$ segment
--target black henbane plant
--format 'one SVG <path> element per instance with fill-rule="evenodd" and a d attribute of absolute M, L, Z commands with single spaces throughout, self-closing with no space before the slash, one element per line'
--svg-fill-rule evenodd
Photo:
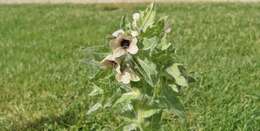
<path fill-rule="evenodd" d="M 94 60 L 89 60 L 88 62 L 91 67 L 92 74 L 90 82 L 93 88 L 89 95 L 94 100 L 90 108 L 87 113 L 90 117 L 92 115 L 96 116 L 98 112 L 105 112 L 109 111 L 115 114 L 117 120 L 120 120 L 118 127 L 113 130 L 149 130 L 147 131 L 155 130 L 157 131 L 162 129 L 165 124 L 164 118 L 163 116 L 174 114 L 184 120 L 184 110 L 182 105 L 178 100 L 177 95 L 180 88 L 188 86 L 187 77 L 181 64 L 175 62 L 175 51 L 173 45 L 167 39 L 171 30 L 171 28 L 167 20 L 167 17 L 157 18 L 153 3 L 146 10 L 134 14 L 131 22 L 125 17 L 122 18 L 119 30 L 115 31 L 112 35 L 112 39 L 110 42 L 110 52 L 101 62 L 97 62 Z M 102 53 L 93 52 L 94 48 L 87 52 L 99 60 Z M 114 84 L 113 80 L 117 80 L 118 84 Z"/>

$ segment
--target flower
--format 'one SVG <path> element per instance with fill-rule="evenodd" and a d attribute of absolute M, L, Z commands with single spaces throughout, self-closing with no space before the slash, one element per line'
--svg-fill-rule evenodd
<path fill-rule="evenodd" d="M 124 55 L 128 53 L 132 54 L 136 54 L 138 51 L 139 50 L 137 46 L 137 40 L 136 36 L 138 35 L 138 32 L 131 31 L 131 35 L 127 35 L 123 30 L 119 30 L 117 31 L 112 34 L 115 38 L 111 41 L 111 47 L 113 52 L 113 56 L 116 58 L 117 58 Z"/>
<path fill-rule="evenodd" d="M 121 34 L 124 34 L 125 33 L 124 30 L 120 29 L 116 31 L 112 34 L 113 37 L 117 37 Z"/>
<path fill-rule="evenodd" d="M 112 56 L 114 55 L 109 55 L 103 59 L 100 63 L 101 64 L 101 68 L 105 69 L 114 68 L 120 68 L 120 64 L 119 63 L 120 61 L 114 57 Z"/>
<path fill-rule="evenodd" d="M 132 81 L 139 81 L 140 79 L 136 73 L 130 68 L 127 68 L 125 69 L 121 72 L 120 70 L 116 70 L 119 71 L 116 75 L 116 80 L 125 84 L 129 84 L 131 80 Z"/>
<path fill-rule="evenodd" d="M 120 60 L 116 58 L 112 55 L 109 55 L 103 59 L 100 63 L 101 64 L 101 68 L 106 69 L 112 68 L 116 70 L 117 74 L 116 75 L 116 80 L 125 84 L 129 84 L 131 80 L 132 81 L 139 81 L 140 79 L 136 74 L 129 66 L 123 69 L 121 69 L 120 62 Z"/>

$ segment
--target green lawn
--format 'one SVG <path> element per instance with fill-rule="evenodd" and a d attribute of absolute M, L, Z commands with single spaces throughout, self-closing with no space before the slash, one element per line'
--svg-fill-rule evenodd
<path fill-rule="evenodd" d="M 90 99 L 87 94 L 91 88 L 88 84 L 87 76 L 88 72 L 88 66 L 82 62 L 85 56 L 84 48 L 93 45 L 100 45 L 109 43 L 106 39 L 107 35 L 117 29 L 122 15 L 129 14 L 145 6 L 114 5 L 0 5 L 0 130 L 20 130 L 67 129 L 76 130 L 77 128 L 89 130 L 91 126 L 112 126 L 117 124 L 113 120 L 113 116 L 107 112 L 97 118 L 95 122 L 86 116 L 87 109 L 90 103 Z M 197 80 L 188 88 L 184 89 L 180 97 L 185 106 L 188 121 L 185 125 L 177 121 L 169 122 L 173 130 L 218 131 L 260 131 L 260 122 L 253 119 L 252 115 L 257 109 L 255 100 L 249 94 L 260 86 L 260 3 L 244 4 L 208 4 L 182 4 L 160 5 L 158 11 L 160 15 L 168 15 L 173 23 L 173 31 L 171 39 L 176 46 L 179 61 L 185 64 L 188 69 Z"/>

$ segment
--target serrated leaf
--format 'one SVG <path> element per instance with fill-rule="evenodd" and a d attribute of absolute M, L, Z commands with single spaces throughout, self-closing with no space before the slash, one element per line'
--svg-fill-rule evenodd
<path fill-rule="evenodd" d="M 182 74 L 178 66 L 181 66 L 181 64 L 176 63 L 174 64 L 173 64 L 169 67 L 166 69 L 166 72 L 169 74 L 175 79 L 177 85 L 178 84 L 180 86 L 187 87 L 188 85 L 188 83 L 186 79 Z"/>
<path fill-rule="evenodd" d="M 97 103 L 94 105 L 88 110 L 87 115 L 89 115 L 98 110 L 101 108 L 102 108 L 102 104 L 101 103 Z"/>
<path fill-rule="evenodd" d="M 123 131 L 133 131 L 137 130 L 137 126 L 138 127 L 135 123 L 130 123 L 132 124 L 129 124 L 123 127 Z"/>
<path fill-rule="evenodd" d="M 157 37 L 154 37 L 150 38 L 144 38 L 143 43 L 143 47 L 144 45 L 143 50 L 150 50 L 148 49 L 153 50 L 155 48 L 158 43 L 158 41 Z"/>
<path fill-rule="evenodd" d="M 171 45 L 171 43 L 167 42 L 167 35 L 165 34 L 162 38 L 160 43 L 158 47 L 162 50 L 164 50 L 168 49 Z"/>
<path fill-rule="evenodd" d="M 138 89 L 134 89 L 130 92 L 125 93 L 115 102 L 114 106 L 115 105 L 122 103 L 126 103 L 134 99 L 138 99 L 140 96 L 141 95 L 139 90 Z"/>
<path fill-rule="evenodd" d="M 177 86 L 178 85 L 173 84 L 169 84 L 169 88 L 170 86 L 172 90 L 177 93 L 179 92 L 179 90 Z"/>
<path fill-rule="evenodd" d="M 156 77 L 157 73 L 158 74 L 156 67 L 156 65 L 147 59 L 143 60 L 142 60 L 138 58 L 139 59 L 137 59 L 140 65 L 143 70 L 144 71 L 142 75 L 144 76 L 144 78 L 148 84 L 149 84 L 153 87 L 155 82 L 154 82 L 153 78 Z"/>
<path fill-rule="evenodd" d="M 133 104 L 128 103 L 126 104 L 122 107 L 122 111 L 128 112 L 126 111 L 132 111 L 134 109 L 132 105 Z"/>

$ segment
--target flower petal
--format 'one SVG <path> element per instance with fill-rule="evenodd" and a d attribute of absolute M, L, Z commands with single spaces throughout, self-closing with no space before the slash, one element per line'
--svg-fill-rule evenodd
<path fill-rule="evenodd" d="M 121 35 L 118 35 L 120 36 L 110 41 L 110 46 L 112 50 L 113 51 L 120 47 L 121 47 L 121 43 L 119 42 L 121 42 L 123 38 L 122 39 Z"/>
<path fill-rule="evenodd" d="M 120 29 L 118 30 L 113 33 L 112 32 L 112 36 L 117 37 L 121 34 L 124 34 L 124 30 Z"/>
<path fill-rule="evenodd" d="M 118 73 L 116 76 L 117 81 L 121 82 L 125 84 L 129 84 L 130 82 L 131 77 L 129 73 L 128 72 L 124 72 L 122 73 Z"/>
<path fill-rule="evenodd" d="M 126 50 L 120 47 L 119 47 L 114 50 L 113 51 L 113 57 L 117 58 L 122 56 L 126 54 L 127 53 Z"/>
<path fill-rule="evenodd" d="M 113 63 L 110 61 L 115 61 L 116 63 L 115 57 L 114 59 L 113 55 L 109 55 L 107 56 L 100 62 L 101 66 L 101 68 L 105 69 L 110 68 L 114 67 L 113 66 Z"/>
<path fill-rule="evenodd" d="M 130 44 L 129 49 L 128 47 L 127 51 L 132 54 L 136 54 L 138 51 L 139 50 L 137 44 L 137 40 L 135 37 Z"/>
<path fill-rule="evenodd" d="M 120 67 L 121 69 L 120 64 L 118 64 L 116 68 L 116 72 L 119 74 L 121 74 L 121 72 Z"/>
<path fill-rule="evenodd" d="M 120 47 L 120 42 L 118 38 L 116 38 L 110 41 L 110 46 L 112 49 L 113 50 L 118 49 L 116 48 Z"/>

